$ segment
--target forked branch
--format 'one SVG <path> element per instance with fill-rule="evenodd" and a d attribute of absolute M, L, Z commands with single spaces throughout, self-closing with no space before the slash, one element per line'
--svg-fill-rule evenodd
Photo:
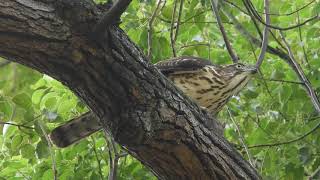
<path fill-rule="evenodd" d="M 99 36 L 103 34 L 107 28 L 109 26 L 116 22 L 120 17 L 126 9 L 131 2 L 131 0 L 118 0 L 104 15 L 96 25 L 94 28 L 94 33 L 96 33 L 98 37 Z"/>

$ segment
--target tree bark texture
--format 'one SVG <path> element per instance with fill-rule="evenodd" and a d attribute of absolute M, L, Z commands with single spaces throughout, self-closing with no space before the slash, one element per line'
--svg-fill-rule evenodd
<path fill-rule="evenodd" d="M 117 142 L 123 146 L 135 157 L 151 169 L 159 179 L 260 179 L 258 174 L 220 134 L 216 122 L 204 111 L 186 97 L 167 80 L 153 65 L 149 63 L 144 55 L 119 27 L 115 25 L 109 26 L 103 40 L 106 44 L 96 43 L 91 37 L 92 28 L 102 15 L 102 10 L 89 0 L 1 0 L 0 7 L 0 55 L 8 60 L 23 64 L 55 78 L 65 84 L 83 100 L 100 120 L 103 126 L 114 138 Z M 208 121 L 214 122 L 214 126 L 210 128 L 206 125 Z"/>

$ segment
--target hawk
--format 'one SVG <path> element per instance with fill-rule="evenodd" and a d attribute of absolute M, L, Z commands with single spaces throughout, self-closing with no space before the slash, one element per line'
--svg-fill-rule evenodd
<path fill-rule="evenodd" d="M 216 115 L 221 109 L 230 99 L 234 95 L 238 94 L 241 89 L 243 89 L 250 79 L 257 71 L 256 67 L 246 65 L 239 63 L 224 66 L 216 65 L 205 59 L 194 57 L 189 57 L 185 56 L 183 57 L 179 57 L 160 62 L 155 65 L 160 71 L 163 74 L 170 80 L 189 97 L 195 101 L 200 106 L 208 110 L 212 115 Z M 50 133 L 50 137 L 53 143 L 60 147 L 65 147 L 101 129 L 102 128 L 95 118 L 90 117 L 90 113 L 88 113 L 83 116 L 71 120 L 65 124 L 56 128 Z"/>

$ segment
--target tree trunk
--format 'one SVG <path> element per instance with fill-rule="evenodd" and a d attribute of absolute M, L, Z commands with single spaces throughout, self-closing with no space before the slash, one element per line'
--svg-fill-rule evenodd
<path fill-rule="evenodd" d="M 100 120 L 104 127 L 114 138 L 118 143 L 122 145 L 134 156 L 151 169 L 159 179 L 261 179 L 257 173 L 218 132 L 217 122 L 186 97 L 169 82 L 154 66 L 149 63 L 144 55 L 119 27 L 115 25 L 109 27 L 104 38 L 104 45 L 95 42 L 91 37 L 92 28 L 97 22 L 102 12 L 91 0 L 1 0 L 0 7 L 0 55 L 8 60 L 23 64 L 55 78 L 65 84 L 83 100 Z M 215 126 L 210 129 L 206 125 L 208 121 L 214 122 Z"/>

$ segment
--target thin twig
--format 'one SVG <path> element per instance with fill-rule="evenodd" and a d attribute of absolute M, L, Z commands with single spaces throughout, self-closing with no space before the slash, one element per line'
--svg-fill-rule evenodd
<path fill-rule="evenodd" d="M 217 24 L 217 22 L 215 21 L 200 21 L 194 22 L 186 21 L 182 21 L 178 24 L 180 25 L 189 24 Z M 164 19 L 162 18 L 160 19 L 166 23 L 170 23 L 172 21 L 164 21 Z M 225 24 L 233 24 L 230 22 L 222 22 Z M 176 27 L 177 26 L 173 27 L 176 28 Z"/>
<path fill-rule="evenodd" d="M 92 141 L 91 145 L 92 144 L 93 149 L 98 165 L 98 169 L 101 180 L 105 179 L 103 177 L 101 162 L 99 161 L 101 161 L 98 156 L 98 154 L 96 148 L 96 144 L 95 146 L 96 143 L 94 137 L 91 136 Z"/>
<path fill-rule="evenodd" d="M 183 10 L 183 8 L 184 0 L 180 0 L 179 12 L 178 13 L 178 18 L 176 26 L 174 38 L 174 42 L 176 42 L 179 32 L 179 29 L 180 25 L 179 25 L 180 23 Z"/>
<path fill-rule="evenodd" d="M 262 41 L 263 37 L 263 35 L 256 20 L 252 14 L 247 4 L 243 1 L 244 5 L 246 8 L 248 12 L 245 11 L 241 9 L 239 10 L 246 14 L 250 16 L 251 20 L 253 23 Z M 277 38 L 273 32 L 272 32 L 270 28 L 268 28 L 269 30 L 269 32 L 275 41 L 284 49 L 286 48 L 282 45 L 282 44 Z M 268 48 L 270 48 L 269 46 Z"/>
<path fill-rule="evenodd" d="M 300 67 L 296 62 L 291 60 L 293 56 L 291 52 L 288 56 L 288 54 L 278 49 L 268 46 L 267 48 L 267 52 L 278 56 L 291 66 L 294 71 L 295 71 L 299 78 L 305 85 L 304 84 L 305 89 L 309 95 L 316 110 L 320 113 L 320 108 L 318 99 L 309 82 Z M 258 45 L 262 44 L 260 40 L 252 36 L 236 19 L 233 15 L 224 9 L 223 10 L 223 11 L 227 17 L 231 19 L 231 21 L 233 21 L 235 25 L 237 30 L 239 30 L 241 34 L 245 36 L 248 40 L 257 45 Z"/>
<path fill-rule="evenodd" d="M 17 175 L 18 173 L 24 177 L 24 180 L 30 180 L 33 178 L 31 176 L 27 176 L 22 172 L 20 171 L 22 170 L 17 169 L 17 173 L 18 171 Z"/>
<path fill-rule="evenodd" d="M 238 132 L 240 141 L 244 148 L 248 157 L 249 162 L 253 168 L 254 166 L 255 168 L 255 164 L 253 163 L 253 159 L 251 154 L 245 142 L 243 134 L 242 134 L 238 125 L 234 119 L 230 111 L 229 107 L 227 107 L 227 110 L 230 118 L 232 122 L 235 126 L 237 131 Z"/>
<path fill-rule="evenodd" d="M 211 6 L 213 13 L 215 16 L 220 30 L 224 40 L 225 44 L 230 56 L 231 56 L 233 62 L 236 63 L 239 61 L 239 57 L 237 56 L 233 50 L 231 45 L 226 34 L 225 30 L 220 17 L 217 6 L 214 1 L 214 0 L 209 1 L 211 2 Z"/>
<path fill-rule="evenodd" d="M 261 31 L 257 22 L 256 18 L 254 18 L 254 16 L 251 11 L 250 8 L 245 1 L 242 1 L 244 6 L 245 6 L 245 7 L 247 11 L 248 12 L 242 11 L 242 12 L 250 16 L 251 20 L 253 23 L 259 35 L 261 40 L 263 39 L 263 35 Z"/>
<path fill-rule="evenodd" d="M 289 57 L 290 57 L 289 62 L 291 66 L 298 76 L 300 80 L 304 83 L 305 88 L 306 88 L 309 95 L 315 108 L 320 115 L 320 103 L 318 98 L 309 81 L 306 77 L 303 71 L 300 66 L 295 59 L 290 47 L 284 36 L 282 32 L 280 30 L 280 36 L 284 43 L 287 48 L 287 53 L 288 51 Z"/>
<path fill-rule="evenodd" d="M 155 18 L 158 14 L 162 0 L 159 0 L 155 9 L 149 21 L 148 26 L 148 49 L 147 56 L 149 60 L 150 62 L 152 58 L 152 39 L 153 29 L 153 25 Z"/>
<path fill-rule="evenodd" d="M 266 90 L 268 94 L 273 102 L 277 102 L 276 101 L 270 90 L 270 89 L 267 83 L 261 70 L 258 70 L 259 74 L 260 75 L 262 80 L 263 80 L 263 83 L 266 88 Z M 280 115 L 280 116 L 286 120 L 287 122 L 288 120 L 287 115 L 282 112 L 280 110 L 278 111 Z"/>
<path fill-rule="evenodd" d="M 255 148 L 266 147 L 270 147 L 284 145 L 292 143 L 299 141 L 303 139 L 317 130 L 320 126 L 320 121 L 316 126 L 306 133 L 302 135 L 297 138 L 291 140 L 279 142 L 274 143 L 264 144 L 256 145 L 248 146 L 248 148 Z"/>
<path fill-rule="evenodd" d="M 197 17 L 207 12 L 207 11 L 211 11 L 211 9 L 206 9 L 208 10 L 204 10 L 198 13 L 187 18 L 183 21 L 180 21 L 179 25 L 182 25 L 186 23 L 195 23 L 193 24 L 202 23 L 212 23 L 216 24 L 218 22 L 214 21 L 198 21 L 196 22 L 192 21 L 192 22 L 190 21 Z M 165 19 L 162 17 L 158 16 L 157 18 L 162 21 L 166 23 L 170 23 L 171 25 L 171 20 Z M 232 24 L 232 22 L 222 22 L 228 24 Z M 176 27 L 177 26 L 173 27 L 176 28 Z"/>
<path fill-rule="evenodd" d="M 38 121 L 38 124 L 47 142 L 50 155 L 51 156 L 52 164 L 53 178 L 54 180 L 58 180 L 58 175 L 56 163 L 55 156 L 55 154 L 53 150 L 51 141 L 46 131 L 45 130 L 41 121 Z"/>
<path fill-rule="evenodd" d="M 113 175 L 111 180 L 115 180 L 117 179 L 118 163 L 119 158 L 118 157 L 118 151 L 115 144 L 114 139 L 113 141 L 112 137 L 110 137 L 111 146 L 112 146 L 115 156 L 112 163 L 113 169 L 112 175 Z"/>
<path fill-rule="evenodd" d="M 263 36 L 260 30 L 259 26 L 256 21 L 256 19 L 253 14 L 251 10 L 250 9 L 249 5 L 246 5 L 248 4 L 244 2 L 246 1 L 243 1 L 244 5 L 246 8 L 248 12 L 242 12 L 249 15 L 257 31 L 260 36 L 261 40 L 263 39 Z M 270 28 L 268 28 L 269 30 L 269 32 L 273 38 L 284 50 L 286 49 L 278 39 L 274 33 L 272 32 Z M 258 15 L 260 19 L 262 18 Z M 269 46 L 268 48 L 270 48 Z M 269 23 L 270 25 L 270 22 Z"/>
<path fill-rule="evenodd" d="M 251 35 L 242 25 L 226 8 L 222 8 L 222 11 L 233 23 L 236 29 L 246 38 L 254 44 L 261 46 L 261 44 L 262 42 L 258 39 Z M 269 49 L 273 47 L 271 47 L 269 45 L 267 50 L 271 50 Z"/>
<path fill-rule="evenodd" d="M 109 160 L 109 175 L 108 179 L 111 180 L 113 180 L 114 175 L 113 174 L 113 162 L 112 151 L 111 153 L 112 149 L 109 141 L 106 137 L 106 140 L 108 148 L 105 148 L 108 150 Z"/>
<path fill-rule="evenodd" d="M 289 16 L 300 11 L 304 9 L 313 3 L 317 1 L 316 0 L 312 0 L 312 1 L 299 8 L 296 10 L 289 13 L 280 14 L 278 13 L 268 13 L 268 15 L 273 16 Z M 225 2 L 238 9 L 246 14 L 248 13 L 246 12 L 242 9 L 242 8 L 238 6 L 234 3 L 227 0 L 222 0 Z M 256 11 L 261 14 L 265 14 L 265 12 L 262 12 Z"/>
<path fill-rule="evenodd" d="M 190 21 L 194 18 L 199 16 L 207 12 L 208 11 L 210 11 L 210 9 L 206 10 L 204 10 L 200 12 L 185 19 L 185 20 L 180 22 L 180 26 L 181 25 L 185 23 L 188 23 Z M 172 21 L 167 19 L 163 19 L 165 18 L 158 16 L 160 17 L 156 17 L 158 18 L 162 21 L 166 23 L 170 23 L 170 25 Z M 192 21 L 191 23 L 193 23 Z"/>
<path fill-rule="evenodd" d="M 311 117 L 306 120 L 309 122 L 311 122 L 315 120 L 320 118 L 320 116 L 314 116 L 316 117 Z"/>
<path fill-rule="evenodd" d="M 268 34 L 269 30 L 268 26 L 266 26 L 264 27 L 263 38 L 262 44 L 261 46 L 261 50 L 256 64 L 256 68 L 259 68 L 261 65 L 265 55 L 267 49 L 268 43 Z M 268 24 L 270 24 L 270 17 L 268 13 L 269 13 L 269 2 L 268 0 L 264 0 L 264 10 L 266 14 L 265 17 L 267 25 Z"/>
<path fill-rule="evenodd" d="M 210 47 L 210 44 L 208 43 L 198 43 L 194 44 L 190 44 L 184 45 L 180 47 L 179 46 L 179 50 L 190 47 L 199 46 L 205 46 Z"/>
<path fill-rule="evenodd" d="M 108 150 L 109 158 L 109 175 L 108 179 L 111 180 L 115 180 L 116 176 L 115 177 L 113 163 L 112 150 L 114 153 L 114 149 L 112 147 L 108 137 L 112 138 L 110 137 L 112 136 L 109 136 L 107 131 L 103 129 L 103 130 L 105 137 L 105 138 L 107 145 L 108 148 L 105 148 Z"/>
<path fill-rule="evenodd" d="M 269 81 L 271 81 L 283 83 L 289 83 L 293 84 L 304 85 L 304 83 L 303 82 L 293 81 L 286 80 L 276 79 L 266 79 L 262 77 L 263 78 L 259 78 L 258 76 L 258 79 Z"/>
<path fill-rule="evenodd" d="M 253 15 L 258 21 L 264 25 L 269 27 L 270 28 L 284 31 L 294 29 L 300 26 L 302 26 L 314 20 L 320 20 L 320 16 L 318 15 L 312 16 L 314 17 L 309 18 L 303 22 L 292 26 L 286 27 L 280 27 L 269 24 L 268 24 L 262 20 L 262 19 L 259 15 L 252 3 L 251 4 L 250 0 L 245 0 L 245 1 L 249 7 Z"/>
<path fill-rule="evenodd" d="M 272 137 L 272 133 L 267 129 L 265 129 L 261 126 L 260 122 L 260 119 L 258 114 L 256 114 L 256 118 L 253 117 L 249 114 L 247 114 L 247 117 L 253 121 L 258 127 L 262 131 L 264 132 L 267 137 L 268 135 L 268 139 L 269 138 L 275 139 Z"/>
<path fill-rule="evenodd" d="M 11 123 L 13 120 L 15 116 L 16 112 L 16 106 L 13 106 L 12 111 L 12 113 L 9 119 L 9 122 L 0 121 L 0 124 L 5 124 L 14 126 L 18 127 L 18 129 L 27 134 L 30 134 L 22 130 L 22 128 L 30 129 L 34 129 L 33 127 L 27 126 L 23 124 L 19 124 Z"/>
<path fill-rule="evenodd" d="M 223 1 L 236 8 L 240 11 L 244 13 L 245 14 L 250 16 L 251 15 L 239 6 L 234 3 L 227 0 L 223 0 Z"/>
<path fill-rule="evenodd" d="M 119 158 L 127 156 L 129 154 L 127 152 L 123 152 L 121 153 L 120 153 L 116 156 Z"/>
<path fill-rule="evenodd" d="M 299 34 L 300 43 L 302 43 L 302 46 L 304 57 L 305 62 L 308 68 L 309 67 L 310 69 L 310 63 L 309 65 L 308 57 L 306 51 L 304 41 L 303 43 L 302 32 L 300 25 L 298 28 Z M 297 14 L 298 23 L 300 23 L 300 16 L 298 11 Z"/>
<path fill-rule="evenodd" d="M 110 165 L 110 167 L 109 180 L 115 180 L 117 179 L 118 163 L 118 162 L 120 158 L 126 156 L 123 154 L 118 152 L 115 141 L 113 140 L 111 136 L 108 136 L 108 134 L 105 130 L 104 132 L 106 137 L 110 137 L 111 138 L 106 138 L 107 143 L 109 151 Z M 114 158 L 112 158 L 111 152 L 112 150 L 114 154 Z"/>
<path fill-rule="evenodd" d="M 319 178 L 320 170 L 320 165 L 308 178 L 308 180 L 314 180 L 316 177 L 317 175 Z"/>
<path fill-rule="evenodd" d="M 259 68 L 258 71 L 259 76 L 261 76 L 261 78 L 257 77 L 258 79 L 262 79 L 263 85 L 264 85 L 267 92 L 271 99 L 274 99 L 274 96 L 273 96 L 267 83 L 265 78 L 264 77 L 264 76 L 261 70 Z M 258 59 L 254 50 L 254 49 L 253 45 L 251 41 L 249 41 L 249 42 L 251 49 L 256 61 L 258 61 Z"/>
<path fill-rule="evenodd" d="M 12 123 L 0 121 L 0 124 L 4 124 L 11 125 L 18 127 L 20 129 L 21 128 L 34 129 L 33 127 L 23 125 L 19 124 Z"/>
<path fill-rule="evenodd" d="M 175 39 L 174 41 L 175 37 L 174 32 L 175 24 L 175 20 L 176 12 L 177 4 L 178 0 L 175 0 L 174 3 L 173 9 L 171 22 L 170 35 L 170 42 L 173 55 L 173 57 L 174 57 L 178 56 L 176 55 L 175 44 Z"/>

